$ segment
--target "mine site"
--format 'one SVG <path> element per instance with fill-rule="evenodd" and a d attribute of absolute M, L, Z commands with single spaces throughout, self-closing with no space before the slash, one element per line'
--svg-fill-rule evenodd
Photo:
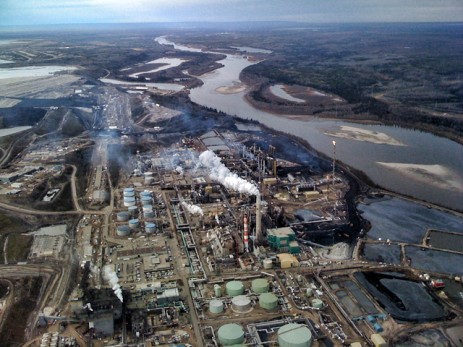
<path fill-rule="evenodd" d="M 280 29 L 264 35 L 262 31 L 176 30 L 133 25 L 120 30 L 116 28 L 63 32 L 0 32 L 0 322 L 0 346 L 49 347 L 80 346 L 281 346 L 296 347 L 325 346 L 463 346 L 463 163 L 461 139 L 461 98 L 442 96 L 440 104 L 427 100 L 422 109 L 402 101 L 408 86 L 392 80 L 389 61 L 382 71 L 381 84 L 365 87 L 363 96 L 323 75 L 322 65 L 309 68 L 294 63 L 302 53 L 291 44 L 310 38 L 326 51 L 324 65 L 340 50 L 331 36 L 339 28 L 305 29 Z M 350 77 L 360 79 L 379 59 L 366 49 L 344 59 L 338 69 L 353 65 Z M 390 123 L 399 112 L 413 110 L 422 118 L 415 128 L 404 118 L 400 127 Z M 410 61 L 402 47 L 394 48 L 389 59 L 399 66 Z M 462 88 L 449 70 L 445 78 L 455 94 Z M 451 123 L 436 125 L 430 114 L 442 120 L 443 111 L 452 114 Z M 343 45 L 356 45 L 356 36 L 371 40 L 354 29 Z M 374 113 L 379 102 L 389 105 L 389 114 Z M 451 36 L 441 45 L 450 48 L 457 38 Z M 445 91 L 436 83 L 432 97 Z M 311 83 L 304 82 L 305 71 L 314 77 Z M 407 37 L 418 45 L 422 42 L 411 33 Z M 428 36 L 434 28 L 422 27 Z M 410 72 L 406 83 L 414 84 Z"/>

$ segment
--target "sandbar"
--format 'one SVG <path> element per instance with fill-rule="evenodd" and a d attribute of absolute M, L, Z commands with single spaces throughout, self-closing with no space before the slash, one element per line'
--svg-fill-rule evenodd
<path fill-rule="evenodd" d="M 348 126 L 340 126 L 340 131 L 325 131 L 325 134 L 330 136 L 352 140 L 368 142 L 376 144 L 383 144 L 395 146 L 406 146 L 405 144 L 384 133 Z"/>

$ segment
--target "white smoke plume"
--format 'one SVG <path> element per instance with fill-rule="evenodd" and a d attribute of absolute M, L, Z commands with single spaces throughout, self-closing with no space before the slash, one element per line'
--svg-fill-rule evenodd
<path fill-rule="evenodd" d="M 245 180 L 241 178 L 235 173 L 233 173 L 222 163 L 220 158 L 216 156 L 214 152 L 208 150 L 200 154 L 199 159 L 200 163 L 209 170 L 209 174 L 212 179 L 217 181 L 223 184 L 226 188 L 234 190 L 240 193 L 245 193 L 251 195 L 258 195 L 259 193 L 258 188 L 252 183 Z"/>
<path fill-rule="evenodd" d="M 190 214 L 195 214 L 203 216 L 204 214 L 203 209 L 199 206 L 191 204 L 186 203 L 188 202 L 182 201 L 182 206 L 183 206 L 188 210 Z"/>
<path fill-rule="evenodd" d="M 115 294 L 122 303 L 123 301 L 122 290 L 118 282 L 119 280 L 111 265 L 106 265 L 104 266 L 103 275 L 104 279 L 110 284 Z"/>

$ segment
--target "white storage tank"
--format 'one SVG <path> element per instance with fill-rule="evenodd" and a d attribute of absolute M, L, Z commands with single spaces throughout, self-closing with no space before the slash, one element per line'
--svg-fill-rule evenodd
<path fill-rule="evenodd" d="M 221 297 L 222 295 L 222 290 L 220 285 L 218 284 L 214 284 L 214 293 L 215 297 Z"/>
<path fill-rule="evenodd" d="M 130 228 L 126 225 L 121 225 L 116 228 L 116 232 L 117 236 L 125 237 L 126 236 L 130 235 Z"/>
<path fill-rule="evenodd" d="M 142 206 L 144 207 L 142 208 L 144 212 L 148 211 L 152 211 L 153 210 L 153 206 L 151 205 L 144 205 L 146 206 Z"/>
<path fill-rule="evenodd" d="M 150 205 L 152 205 L 152 198 L 147 196 L 143 196 L 142 198 L 141 196 L 141 202 L 143 206 Z"/>
<path fill-rule="evenodd" d="M 135 206 L 135 204 L 136 202 L 134 197 L 124 197 L 124 206 L 126 207 Z"/>
<path fill-rule="evenodd" d="M 152 211 L 148 211 L 144 212 L 144 218 L 147 219 L 151 219 L 155 217 L 155 215 L 154 211 L 150 210 Z"/>
<path fill-rule="evenodd" d="M 246 313 L 252 310 L 251 300 L 245 295 L 238 295 L 232 299 L 232 310 L 238 313 Z"/>
<path fill-rule="evenodd" d="M 152 233 L 156 232 L 156 224 L 154 223 L 146 223 L 145 225 L 145 229 L 146 233 Z"/>
<path fill-rule="evenodd" d="M 129 228 L 133 230 L 138 229 L 139 227 L 139 220 L 137 219 L 133 219 L 129 220 Z"/>
<path fill-rule="evenodd" d="M 263 265 L 264 269 L 272 269 L 273 265 L 273 263 L 271 259 L 264 259 L 263 261 Z"/>
<path fill-rule="evenodd" d="M 130 216 L 130 214 L 129 213 L 124 211 L 125 212 L 121 212 L 117 213 L 116 218 L 117 221 L 120 222 L 127 222 L 129 220 Z"/>
<path fill-rule="evenodd" d="M 209 304 L 209 310 L 210 312 L 215 314 L 222 313 L 224 309 L 224 304 L 222 300 L 211 300 Z"/>

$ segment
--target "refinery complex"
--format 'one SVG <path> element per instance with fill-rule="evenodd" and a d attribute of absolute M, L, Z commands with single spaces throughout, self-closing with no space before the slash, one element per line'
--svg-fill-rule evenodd
<path fill-rule="evenodd" d="M 387 173 L 393 182 L 397 169 L 405 170 L 404 181 L 418 191 L 428 181 L 430 194 L 450 188 L 449 201 L 456 206 L 459 181 L 447 179 L 454 169 L 435 164 L 419 165 L 369 159 L 369 147 L 379 152 L 414 151 L 419 145 L 401 143 L 376 125 L 332 125 L 325 114 L 313 114 L 303 130 L 274 125 L 301 121 L 296 114 L 281 116 L 265 114 L 268 123 L 231 115 L 195 99 L 195 91 L 208 86 L 219 101 L 239 95 L 244 111 L 251 107 L 240 93 L 260 89 L 238 80 L 210 83 L 222 67 L 233 70 L 234 63 L 241 62 L 241 70 L 271 58 L 272 51 L 249 47 L 221 46 L 222 32 L 212 48 L 176 44 L 147 30 L 135 40 L 127 35 L 125 51 L 119 55 L 115 36 L 78 38 L 92 46 L 65 46 L 57 39 L 50 49 L 29 54 L 28 64 L 41 57 L 48 63 L 70 52 L 94 57 L 104 51 L 113 68 L 66 66 L 10 67 L 7 72 L 21 76 L 1 79 L 6 85 L 0 89 L 1 126 L 20 114 L 27 120 L 13 124 L 11 132 L 0 137 L 0 347 L 153 347 L 209 347 L 230 346 L 269 347 L 360 347 L 463 346 L 463 217 L 456 207 L 394 193 L 371 181 L 364 172 L 338 159 L 351 150 L 346 144 L 359 150 L 349 156 L 355 162 L 360 156 L 374 174 Z M 281 85 L 280 89 L 301 97 L 309 90 L 307 99 L 296 101 L 273 94 L 280 108 L 311 103 L 342 113 L 348 102 L 334 93 Z M 17 59 L 29 51 L 17 42 L 6 44 L 2 59 Z M 272 82 L 265 82 L 254 103 L 261 103 L 275 87 Z M 312 136 L 321 149 L 311 147 Z M 139 65 L 129 61 L 134 53 Z M 36 44 L 48 47 L 47 40 Z M 20 100 L 14 93 L 27 95 Z"/>

